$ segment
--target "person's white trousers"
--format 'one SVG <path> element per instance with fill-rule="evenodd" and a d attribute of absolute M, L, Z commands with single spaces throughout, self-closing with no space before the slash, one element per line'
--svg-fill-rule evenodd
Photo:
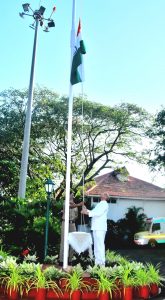
<path fill-rule="evenodd" d="M 105 242 L 105 237 L 106 231 L 102 230 L 93 230 L 94 247 L 95 264 L 96 265 L 105 265 L 105 245 L 104 240 Z"/>

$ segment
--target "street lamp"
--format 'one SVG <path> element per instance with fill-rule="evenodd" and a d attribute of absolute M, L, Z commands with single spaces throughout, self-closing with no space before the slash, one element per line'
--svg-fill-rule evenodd
<path fill-rule="evenodd" d="M 29 88 L 27 105 L 26 116 L 24 132 L 23 146 L 22 153 L 21 164 L 20 177 L 19 184 L 18 197 L 23 198 L 25 198 L 26 188 L 26 182 L 28 163 L 29 150 L 30 138 L 31 122 L 32 108 L 33 96 L 34 74 L 35 64 L 36 54 L 37 38 L 38 32 L 38 28 L 39 24 L 43 29 L 45 32 L 49 32 L 49 28 L 51 27 L 55 27 L 55 24 L 52 18 L 52 14 L 54 13 L 56 8 L 54 7 L 51 13 L 49 18 L 44 18 L 45 7 L 41 6 L 40 7 L 39 9 L 35 10 L 32 9 L 29 3 L 22 4 L 23 8 L 23 12 L 19 14 L 21 16 L 20 17 L 24 18 L 24 16 L 29 16 L 33 18 L 33 24 L 30 25 L 31 28 L 35 30 L 34 39 L 32 58 L 30 77 Z M 46 22 L 46 25 L 44 25 L 44 22 Z"/>
<path fill-rule="evenodd" d="M 49 219 L 50 203 L 50 196 L 53 190 L 54 184 L 52 180 L 51 179 L 47 179 L 45 182 L 45 188 L 47 195 L 47 201 L 46 218 L 45 235 L 45 240 L 44 255 L 44 259 L 47 255 L 48 243 L 48 235 L 49 223 Z"/>

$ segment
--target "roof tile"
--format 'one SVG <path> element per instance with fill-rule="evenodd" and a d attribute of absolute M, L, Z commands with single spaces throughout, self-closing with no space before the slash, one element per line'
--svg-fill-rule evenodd
<path fill-rule="evenodd" d="M 147 198 L 145 199 L 152 198 L 165 199 L 165 189 L 161 188 L 157 186 L 142 180 L 136 178 L 131 176 L 128 176 L 127 181 L 124 182 L 119 180 L 114 174 L 114 172 L 112 172 L 99 176 L 95 177 L 96 185 L 88 189 L 86 193 L 88 195 L 100 195 L 105 192 L 106 192 L 111 196 L 119 197 L 138 198 Z"/>

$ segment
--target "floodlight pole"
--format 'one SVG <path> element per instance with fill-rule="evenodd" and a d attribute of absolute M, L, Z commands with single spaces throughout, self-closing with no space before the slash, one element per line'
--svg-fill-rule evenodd
<path fill-rule="evenodd" d="M 23 198 L 25 198 L 26 188 L 26 181 L 28 164 L 29 148 L 30 140 L 31 122 L 32 108 L 34 84 L 34 73 L 35 69 L 36 51 L 37 46 L 38 26 L 39 22 L 38 18 L 36 18 L 35 27 L 34 41 L 33 48 L 32 59 L 30 77 L 29 87 L 28 98 L 26 114 L 25 126 L 24 131 L 24 136 L 22 152 L 21 166 L 20 177 L 18 195 L 18 197 Z"/>
<path fill-rule="evenodd" d="M 53 27 L 55 27 L 55 24 L 52 18 L 51 18 L 53 13 L 55 12 L 56 7 L 53 7 L 52 13 L 51 13 L 50 17 L 46 19 L 43 16 L 45 9 L 46 8 L 42 6 L 37 10 L 33 11 L 29 3 L 26 3 L 22 5 L 24 10 L 25 11 L 19 14 L 23 19 L 24 15 L 29 16 L 34 18 L 34 24 L 30 25 L 34 30 L 35 28 L 34 41 L 31 67 L 28 97 L 26 114 L 23 143 L 22 150 L 21 166 L 20 175 L 18 194 L 18 197 L 25 199 L 26 189 L 26 181 L 27 177 L 28 161 L 29 154 L 30 136 L 31 126 L 32 108 L 34 85 L 34 78 L 35 64 L 36 56 L 37 42 L 38 30 L 39 22 L 41 27 L 43 25 L 43 21 L 48 21 L 47 25 L 44 30 L 45 32 L 49 32 L 48 28 Z M 32 11 L 32 14 L 29 13 L 29 10 Z"/>

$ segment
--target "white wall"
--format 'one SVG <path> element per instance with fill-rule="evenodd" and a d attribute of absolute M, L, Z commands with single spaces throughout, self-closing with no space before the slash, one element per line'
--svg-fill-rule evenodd
<path fill-rule="evenodd" d="M 109 206 L 108 219 L 110 219 L 116 221 L 120 219 L 125 217 L 125 213 L 127 212 L 127 208 L 129 208 L 133 206 L 136 206 L 137 208 L 141 207 L 144 209 L 144 213 L 149 217 L 165 216 L 165 199 L 164 201 L 156 200 L 139 200 L 121 199 L 117 199 L 117 203 L 115 204 L 110 203 Z"/>

